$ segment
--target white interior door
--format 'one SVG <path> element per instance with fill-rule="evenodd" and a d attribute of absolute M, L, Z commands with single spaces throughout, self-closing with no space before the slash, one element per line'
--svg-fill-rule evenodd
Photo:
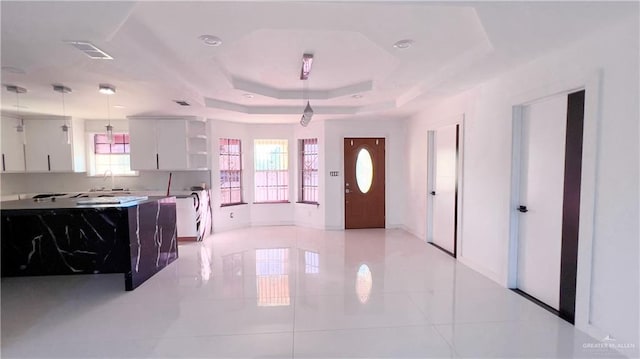
<path fill-rule="evenodd" d="M 559 310 L 560 284 L 560 275 L 564 165 L 567 109 L 567 95 L 559 95 L 523 108 L 520 189 L 520 205 L 524 207 L 519 215 L 518 266 L 517 286 L 521 290 L 550 306 Z"/>
<path fill-rule="evenodd" d="M 430 193 L 432 200 L 432 242 L 443 249 L 455 255 L 456 225 L 456 188 L 458 163 L 457 148 L 457 135 L 458 129 L 457 125 L 450 125 L 441 128 L 434 132 L 433 137 L 434 146 L 433 146 L 432 185 Z"/>

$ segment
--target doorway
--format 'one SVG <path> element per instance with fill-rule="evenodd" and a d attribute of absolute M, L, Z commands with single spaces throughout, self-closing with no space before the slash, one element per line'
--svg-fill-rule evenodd
<path fill-rule="evenodd" d="M 519 175 L 518 206 L 514 209 L 517 213 L 517 265 L 516 290 L 572 323 L 575 321 L 576 284 L 578 252 L 578 233 L 580 214 L 580 202 L 585 91 L 557 95 L 523 106 L 519 126 Z"/>
<path fill-rule="evenodd" d="M 385 228 L 385 138 L 344 138 L 344 158 L 345 222 L 345 229 L 368 228 Z"/>
<path fill-rule="evenodd" d="M 457 246 L 459 215 L 459 185 L 461 168 L 460 163 L 460 124 L 454 124 L 441 127 L 428 133 L 428 194 L 427 209 L 428 213 L 427 228 L 427 241 L 455 258 L 457 254 Z"/>

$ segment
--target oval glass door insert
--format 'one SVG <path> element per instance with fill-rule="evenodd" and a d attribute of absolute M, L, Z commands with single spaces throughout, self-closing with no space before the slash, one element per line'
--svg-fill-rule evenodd
<path fill-rule="evenodd" d="M 357 273 L 356 286 L 356 293 L 360 302 L 363 304 L 367 303 L 370 297 L 372 289 L 372 274 L 369 267 L 365 264 L 362 264 L 359 268 Z"/>
<path fill-rule="evenodd" d="M 358 187 L 362 193 L 366 193 L 369 191 L 372 184 L 373 176 L 373 164 L 371 155 L 367 149 L 361 148 L 357 156 L 356 163 L 356 179 Z"/>

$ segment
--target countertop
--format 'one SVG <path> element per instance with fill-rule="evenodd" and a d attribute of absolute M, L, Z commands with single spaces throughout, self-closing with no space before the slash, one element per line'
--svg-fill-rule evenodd
<path fill-rule="evenodd" d="M 82 209 L 105 208 L 127 208 L 146 203 L 153 202 L 176 197 L 156 196 L 150 196 L 146 199 L 142 200 L 138 200 L 117 204 L 78 204 L 76 198 L 58 198 L 54 200 L 48 199 L 40 201 L 36 201 L 32 199 L 5 201 L 0 204 L 0 210 L 4 211 L 25 210 L 59 209 Z"/>
<path fill-rule="evenodd" d="M 0 197 L 0 202 L 19 200 L 26 199 L 31 199 L 39 195 L 56 195 L 57 199 L 63 199 L 85 197 L 100 197 L 123 196 L 153 196 L 155 197 L 162 196 L 166 197 L 166 191 L 154 190 L 124 190 L 112 191 L 106 190 L 104 191 L 74 191 L 52 192 L 37 192 L 33 193 L 5 194 L 3 193 Z M 191 198 L 193 193 L 199 193 L 210 190 L 208 188 L 204 190 L 181 190 L 171 191 L 168 197 L 185 198 Z"/>

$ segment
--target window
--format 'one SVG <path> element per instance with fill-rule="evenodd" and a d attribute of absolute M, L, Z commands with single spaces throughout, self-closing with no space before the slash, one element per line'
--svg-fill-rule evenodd
<path fill-rule="evenodd" d="M 137 171 L 132 171 L 130 167 L 130 145 L 129 134 L 125 133 L 114 133 L 112 142 L 109 141 L 106 133 L 98 133 L 93 135 L 93 141 L 92 166 L 90 166 L 90 175 L 104 175 L 108 174 L 117 175 L 136 175 Z"/>
<path fill-rule="evenodd" d="M 316 138 L 312 139 L 303 139 L 299 140 L 300 156 L 300 184 L 299 201 L 306 203 L 318 203 L 318 142 Z"/>
<path fill-rule="evenodd" d="M 255 252 L 257 295 L 257 306 L 286 306 L 290 305 L 289 257 L 289 248 L 271 248 L 269 249 L 256 249 Z"/>
<path fill-rule="evenodd" d="M 319 266 L 319 253 L 315 252 L 308 251 L 304 251 L 305 265 L 305 274 L 318 274 L 320 273 Z"/>
<path fill-rule="evenodd" d="M 242 178 L 241 141 L 238 139 L 229 139 L 221 138 L 219 145 L 219 158 L 220 180 L 221 206 L 237 204 L 242 204 Z"/>
<path fill-rule="evenodd" d="M 255 203 L 276 202 L 288 202 L 289 183 L 288 162 L 288 140 L 255 140 L 254 145 L 255 187 Z"/>

